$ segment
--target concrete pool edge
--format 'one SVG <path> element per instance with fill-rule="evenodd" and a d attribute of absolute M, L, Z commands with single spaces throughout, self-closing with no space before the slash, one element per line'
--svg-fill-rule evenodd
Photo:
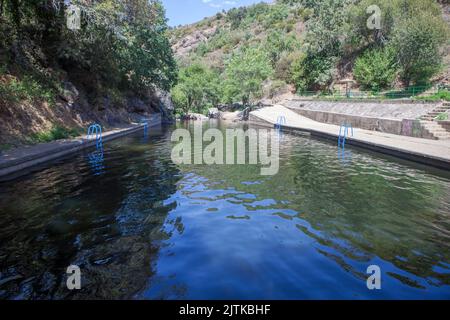
<path fill-rule="evenodd" d="M 12 175 L 16 175 L 20 172 L 56 159 L 62 157 L 75 153 L 88 148 L 95 147 L 97 141 L 81 138 L 77 138 L 70 140 L 62 140 L 54 143 L 54 145 L 49 144 L 41 152 L 27 153 L 24 149 L 24 156 L 16 157 L 9 159 L 3 159 L 0 156 L 0 177 L 6 177 Z M 102 138 L 103 142 L 107 142 L 136 132 L 144 129 L 145 125 L 143 124 L 136 124 L 129 127 L 111 130 L 104 133 Z M 148 122 L 148 127 L 153 127 L 161 125 L 161 116 Z"/>
<path fill-rule="evenodd" d="M 396 157 L 402 159 L 446 170 L 450 170 L 450 157 L 449 159 L 411 150 L 408 150 L 387 145 L 364 140 L 353 137 L 349 137 L 346 142 L 346 144 L 351 145 L 368 150 Z M 310 128 L 290 125 L 282 125 L 282 130 L 289 132 L 304 132 L 308 133 L 312 136 L 335 141 L 337 146 L 338 134 L 331 133 L 323 130 L 318 130 Z M 274 127 L 276 123 L 260 115 L 253 113 L 251 113 L 249 121 L 256 124 Z"/>

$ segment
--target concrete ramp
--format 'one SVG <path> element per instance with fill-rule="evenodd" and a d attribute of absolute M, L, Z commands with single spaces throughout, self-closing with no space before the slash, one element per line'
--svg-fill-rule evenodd
<path fill-rule="evenodd" d="M 271 107 L 267 107 L 254 111 L 250 113 L 250 120 L 256 122 L 264 122 L 272 126 L 276 124 L 279 117 L 284 116 L 286 120 L 285 129 L 290 128 L 294 128 L 300 130 L 307 131 L 312 132 L 310 131 L 322 130 L 327 132 L 333 136 L 336 136 L 336 140 L 339 132 L 339 126 L 335 125 L 326 124 L 312 120 L 306 117 L 302 116 L 291 110 L 281 105 L 275 105 Z"/>

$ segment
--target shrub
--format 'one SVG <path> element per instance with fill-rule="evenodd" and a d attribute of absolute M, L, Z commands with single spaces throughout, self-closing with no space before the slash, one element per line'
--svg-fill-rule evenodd
<path fill-rule="evenodd" d="M 80 133 L 80 131 L 76 129 L 70 129 L 62 126 L 56 125 L 55 125 L 48 131 L 39 132 L 39 133 L 33 135 L 32 138 L 33 141 L 41 143 L 44 142 L 50 142 L 55 140 L 66 139 L 78 136 Z"/>
<path fill-rule="evenodd" d="M 297 91 L 312 90 L 322 89 L 330 85 L 336 73 L 336 67 L 337 57 L 327 57 L 324 53 L 318 54 L 312 54 L 310 53 L 301 55 L 293 64 L 291 70 L 293 83 L 296 87 Z"/>
<path fill-rule="evenodd" d="M 32 77 L 26 75 L 23 79 L 19 79 L 12 77 L 6 81 L 0 82 L 0 95 L 2 99 L 11 102 L 19 102 L 20 100 L 37 101 L 45 101 L 52 105 L 56 102 L 56 97 L 57 93 L 55 89 L 49 87 L 44 85 L 41 81 L 38 81 Z"/>
<path fill-rule="evenodd" d="M 437 73 L 441 67 L 443 54 L 440 49 L 443 43 L 448 42 L 448 28 L 440 15 L 436 16 L 428 12 L 417 12 L 414 16 L 404 19 L 397 24 L 393 32 L 392 44 L 396 51 L 401 69 L 401 76 L 407 86 L 412 82 L 416 84 L 420 84 L 427 83 L 431 77 Z"/>
<path fill-rule="evenodd" d="M 432 101 L 439 101 L 441 100 L 450 101 L 450 91 L 448 90 L 441 90 L 436 93 L 432 95 L 428 96 L 420 96 L 416 97 L 417 100 Z"/>
<path fill-rule="evenodd" d="M 258 48 L 247 48 L 231 57 L 226 67 L 226 79 L 224 85 L 224 100 L 227 102 L 241 102 L 245 105 L 251 102 L 251 100 L 260 96 L 263 81 L 267 79 L 273 72 L 269 59 L 265 51 Z"/>
<path fill-rule="evenodd" d="M 385 48 L 383 49 L 374 49 L 366 51 L 365 53 L 356 60 L 353 72 L 356 80 L 364 89 L 368 89 L 374 91 L 389 87 L 395 79 L 397 74 L 397 67 L 395 61 L 395 52 L 390 48 Z"/>

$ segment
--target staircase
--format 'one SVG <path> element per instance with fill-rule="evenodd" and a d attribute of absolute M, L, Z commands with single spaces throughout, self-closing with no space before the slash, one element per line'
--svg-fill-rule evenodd
<path fill-rule="evenodd" d="M 436 140 L 450 139 L 450 132 L 448 131 L 441 125 L 435 121 L 436 117 L 440 114 L 446 112 L 450 112 L 450 102 L 445 102 L 432 111 L 425 115 L 420 118 L 421 127 L 428 131 Z"/>
<path fill-rule="evenodd" d="M 432 121 L 420 121 L 421 127 L 430 133 L 430 135 L 434 137 L 437 141 L 438 140 L 450 139 L 450 132 L 448 131 L 441 125 L 436 122 Z"/>
<path fill-rule="evenodd" d="M 427 114 L 421 117 L 420 120 L 429 121 L 434 121 L 437 116 L 442 113 L 447 112 L 450 110 L 450 102 L 444 102 L 443 104 L 439 106 L 435 109 Z"/>

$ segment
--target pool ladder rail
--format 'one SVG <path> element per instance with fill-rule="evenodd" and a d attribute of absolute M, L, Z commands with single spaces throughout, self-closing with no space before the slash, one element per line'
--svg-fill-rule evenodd
<path fill-rule="evenodd" d="M 147 135 L 148 133 L 149 125 L 147 120 L 145 120 L 141 122 L 141 125 L 143 125 L 144 133 L 144 135 Z"/>
<path fill-rule="evenodd" d="M 90 140 L 94 138 L 95 135 L 95 137 L 97 150 L 98 149 L 102 147 L 102 129 L 100 125 L 98 124 L 91 124 L 93 125 L 89 126 L 87 136 L 87 140 Z"/>
<path fill-rule="evenodd" d="M 349 132 L 351 132 L 351 137 L 355 136 L 354 135 L 354 130 L 352 125 L 348 123 L 344 122 L 340 127 L 338 141 L 338 146 L 344 148 L 346 143 L 346 141 L 349 136 Z"/>
<path fill-rule="evenodd" d="M 287 121 L 286 122 L 286 117 L 284 116 L 279 116 L 277 119 L 277 123 L 276 121 L 275 127 L 277 130 L 281 130 L 283 125 L 286 125 Z"/>

